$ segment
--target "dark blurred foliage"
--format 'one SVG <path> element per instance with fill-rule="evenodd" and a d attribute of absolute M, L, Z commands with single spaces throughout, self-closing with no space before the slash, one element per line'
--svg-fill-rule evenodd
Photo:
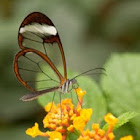
<path fill-rule="evenodd" d="M 44 12 L 43 13 L 50 17 L 55 24 L 59 32 L 63 45 L 65 53 L 68 66 L 71 69 L 78 72 L 97 67 L 101 67 L 109 56 L 114 52 L 140 52 L 140 1 L 138 0 L 87 0 L 83 1 L 79 0 L 73 0 L 69 1 L 61 0 L 57 1 L 57 0 L 52 1 L 52 0 L 29 0 L 0 0 L 0 34 L 1 32 L 0 41 L 0 109 L 0 138 L 5 140 L 9 139 L 12 140 L 27 139 L 31 139 L 23 133 L 28 127 L 32 126 L 34 121 L 40 121 L 43 117 L 44 112 L 42 108 L 34 101 L 29 103 L 24 103 L 18 100 L 21 96 L 28 92 L 17 80 L 14 74 L 13 69 L 13 61 L 15 53 L 19 50 L 17 42 L 17 37 L 18 29 L 21 23 L 25 16 L 34 11 Z"/>

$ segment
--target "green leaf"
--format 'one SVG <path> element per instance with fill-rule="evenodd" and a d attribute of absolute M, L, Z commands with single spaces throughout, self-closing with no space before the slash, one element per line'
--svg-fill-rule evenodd
<path fill-rule="evenodd" d="M 107 99 L 109 110 L 109 111 L 117 116 L 125 112 L 140 112 L 140 67 L 139 62 L 140 64 L 140 55 L 138 54 L 131 54 L 127 53 L 125 54 L 115 54 L 111 56 L 111 57 L 105 65 L 105 68 L 108 76 L 104 77 L 102 77 L 101 82 L 102 87 Z M 131 124 L 132 122 L 139 131 L 140 129 L 140 121 L 139 117 L 135 117 L 137 118 L 131 120 Z"/>
<path fill-rule="evenodd" d="M 87 92 L 88 93 L 84 96 L 83 107 L 84 108 L 91 108 L 93 109 L 93 113 L 91 121 L 89 124 L 90 125 L 94 122 L 98 122 L 102 121 L 103 117 L 106 113 L 106 103 L 103 95 L 99 87 L 95 82 L 94 80 L 89 77 L 85 76 L 80 76 L 82 77 L 77 78 L 77 80 L 81 88 Z M 38 102 L 44 107 L 47 103 L 52 101 L 53 97 L 53 93 L 48 93 L 38 98 Z M 77 97 L 73 89 L 72 98 L 75 105 L 78 102 Z M 73 77 L 78 74 L 69 70 L 68 70 L 68 76 L 72 78 Z M 59 93 L 57 92 L 55 96 L 55 103 L 59 103 L 60 101 Z M 71 94 L 69 93 L 62 95 L 62 98 L 71 98 Z M 37 85 L 38 89 L 39 88 L 41 83 L 38 82 Z M 38 75 L 37 80 L 40 80 L 38 79 L 43 78 Z"/>
<path fill-rule="evenodd" d="M 80 135 L 80 133 L 79 132 L 75 130 L 73 133 L 69 132 L 66 138 L 66 140 L 77 140 Z"/>
<path fill-rule="evenodd" d="M 138 139 L 140 138 L 136 139 L 137 135 L 135 130 L 132 124 L 128 122 L 128 123 L 125 124 L 120 127 L 118 128 L 120 129 L 115 129 L 114 133 L 115 137 L 115 140 L 118 140 L 122 137 L 130 135 L 134 137 L 132 138 L 135 140 L 140 140 Z"/>
<path fill-rule="evenodd" d="M 130 119 L 131 119 L 137 116 L 138 114 L 139 116 L 139 113 L 133 112 L 127 112 L 118 117 L 118 121 L 116 125 L 114 126 L 114 130 L 120 127 L 126 123 L 130 121 Z M 105 124 L 103 128 L 105 130 L 109 129 L 108 128 L 108 124 Z"/>
<path fill-rule="evenodd" d="M 129 120 L 139 115 L 139 113 L 133 112 L 127 112 L 118 117 L 119 121 L 118 122 L 115 126 L 114 129 L 116 129 L 128 122 L 131 121 Z"/>

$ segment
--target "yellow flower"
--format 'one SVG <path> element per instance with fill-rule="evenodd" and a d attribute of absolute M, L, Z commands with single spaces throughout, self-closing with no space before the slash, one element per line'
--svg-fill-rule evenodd
<path fill-rule="evenodd" d="M 90 140 L 89 136 L 84 136 L 86 137 L 79 137 L 78 140 Z"/>
<path fill-rule="evenodd" d="M 69 107 L 73 108 L 75 106 L 72 104 L 72 100 L 70 99 L 65 99 L 64 101 L 63 99 L 61 103 L 65 106 L 62 107 L 70 106 Z"/>
<path fill-rule="evenodd" d="M 75 91 L 80 99 L 82 97 L 86 94 L 86 91 L 83 91 L 79 86 L 76 90 L 75 88 Z"/>
<path fill-rule="evenodd" d="M 98 133 L 100 136 L 104 136 L 105 132 L 104 130 L 100 129 L 99 128 Z"/>
<path fill-rule="evenodd" d="M 110 113 L 109 112 L 104 118 L 106 123 L 107 122 L 109 126 L 107 131 L 105 131 L 102 129 L 101 129 L 99 124 L 92 124 L 92 130 L 84 130 L 87 123 L 90 119 L 93 111 L 91 108 L 85 109 L 82 108 L 83 96 L 84 96 L 86 92 L 84 91 L 79 87 L 80 88 L 75 89 L 76 94 L 77 93 L 79 101 L 75 107 L 71 99 L 66 99 L 62 100 L 60 104 L 55 105 L 53 102 L 47 104 L 44 109 L 47 113 L 43 120 L 44 128 L 46 128 L 50 130 L 46 132 L 42 132 L 39 130 L 39 126 L 38 123 L 34 123 L 36 124 L 31 128 L 29 128 L 26 130 L 26 134 L 32 136 L 33 138 L 37 136 L 49 137 L 49 140 L 65 140 L 68 134 L 71 133 L 77 133 L 77 135 L 80 135 L 78 139 L 79 140 L 114 140 L 115 136 L 113 132 L 113 128 L 114 126 L 118 121 L 119 120 Z M 120 139 L 121 140 L 133 140 L 133 137 L 131 136 L 127 136 Z"/>
<path fill-rule="evenodd" d="M 36 124 L 31 128 L 29 128 L 26 130 L 26 134 L 32 136 L 33 138 L 40 135 L 41 136 L 45 135 L 45 133 L 41 132 L 39 129 L 38 123 L 34 123 Z M 47 133 L 46 134 L 47 136 Z"/>
<path fill-rule="evenodd" d="M 114 140 L 115 137 L 113 133 L 112 132 L 108 134 L 108 136 L 109 140 Z"/>
<path fill-rule="evenodd" d="M 55 131 L 55 130 L 64 134 L 67 130 L 66 128 L 70 126 L 71 125 L 70 121 L 73 114 L 74 107 L 72 103 L 71 99 L 64 99 L 66 100 L 62 100 L 61 105 L 59 104 L 53 109 L 49 112 L 48 113 L 43 120 L 44 128 L 48 128 L 54 131 Z M 71 112 L 70 114 L 68 113 Z"/>
<path fill-rule="evenodd" d="M 92 129 L 93 129 L 92 131 L 86 130 L 84 131 L 83 129 L 81 132 L 81 136 L 77 139 L 79 140 L 83 140 L 87 138 L 88 138 L 88 140 L 92 139 L 97 140 L 114 140 L 115 137 L 113 133 L 113 125 L 111 124 L 115 124 L 114 122 L 117 122 L 115 121 L 114 120 L 118 119 L 116 118 L 111 114 L 107 114 L 105 117 L 105 118 L 107 122 L 108 123 L 112 125 L 110 126 L 112 127 L 108 127 L 108 129 L 105 133 L 105 131 L 101 129 L 99 124 L 92 124 Z M 111 123 L 109 122 L 111 121 Z M 112 122 L 113 121 L 113 123 Z"/>
<path fill-rule="evenodd" d="M 82 107 L 78 105 L 76 109 L 77 113 L 81 114 L 80 113 L 80 112 L 82 108 Z"/>
<path fill-rule="evenodd" d="M 49 132 L 49 134 L 48 134 L 50 138 L 48 139 L 51 140 L 62 140 L 62 136 L 60 132 L 52 131 L 53 132 Z"/>
<path fill-rule="evenodd" d="M 74 127 L 75 126 L 71 125 L 66 129 L 70 132 L 74 132 Z"/>
<path fill-rule="evenodd" d="M 120 140 L 133 140 L 133 137 L 130 135 L 120 138 Z"/>
<path fill-rule="evenodd" d="M 104 119 L 106 123 L 107 122 L 109 125 L 113 125 L 114 126 L 118 121 L 119 120 L 110 113 L 106 114 L 108 115 L 105 115 Z"/>
<path fill-rule="evenodd" d="M 75 117 L 73 121 L 73 125 L 74 127 L 75 128 L 80 131 L 83 131 L 84 128 L 86 123 L 85 122 L 83 118 L 84 117 L 79 116 L 77 117 Z"/>
<path fill-rule="evenodd" d="M 78 131 L 80 128 L 80 130 L 84 129 L 84 127 L 86 123 L 90 118 L 92 113 L 92 109 L 83 109 L 82 111 L 81 104 L 77 103 L 80 104 L 76 107 L 74 107 L 74 106 L 71 99 L 63 99 L 60 104 L 55 105 L 54 103 L 52 108 L 52 104 L 49 103 L 49 104 L 45 106 L 45 110 L 50 112 L 48 112 L 48 113 L 43 120 L 44 128 L 48 128 L 53 131 L 57 131 L 63 133 L 61 134 L 65 135 L 67 131 L 74 131 L 74 128 L 78 128 Z M 83 89 L 79 88 L 75 90 L 77 94 L 81 101 L 82 100 L 83 96 L 85 93 L 86 92 L 81 90 Z M 79 129 L 79 126 L 77 120 L 81 121 L 82 127 L 81 125 Z M 50 109 L 51 108 L 53 109 Z"/>
<path fill-rule="evenodd" d="M 55 104 L 52 102 L 51 102 L 47 104 L 44 108 L 46 112 L 52 111 L 50 110 L 55 108 Z"/>
<path fill-rule="evenodd" d="M 80 112 L 80 116 L 82 116 L 86 123 L 87 122 L 90 120 L 92 113 L 92 109 L 91 108 L 89 109 L 82 109 Z"/>
<path fill-rule="evenodd" d="M 100 130 L 99 129 L 99 124 L 92 124 L 92 129 L 96 131 Z"/>

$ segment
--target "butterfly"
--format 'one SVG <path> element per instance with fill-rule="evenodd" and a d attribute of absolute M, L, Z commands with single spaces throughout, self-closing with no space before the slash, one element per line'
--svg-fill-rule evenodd
<path fill-rule="evenodd" d="M 78 88 L 78 84 L 76 78 L 80 76 L 99 68 L 92 69 L 82 73 L 78 75 L 71 79 L 67 79 L 67 72 L 66 61 L 64 52 L 60 38 L 57 30 L 55 26 L 51 20 L 45 15 L 42 13 L 38 12 L 34 12 L 25 17 L 19 28 L 18 35 L 18 42 L 20 49 L 20 51 L 15 55 L 14 64 L 14 71 L 17 78 L 22 85 L 26 88 L 32 92 L 30 93 L 25 95 L 20 99 L 24 101 L 29 101 L 33 100 L 46 93 L 58 91 L 64 94 L 70 91 L 70 87 L 74 88 Z M 41 89 L 37 89 L 35 86 L 35 82 L 43 82 L 48 87 L 42 87 Z M 46 77 L 45 79 L 42 79 L 38 81 L 34 80 L 35 78 L 34 73 L 36 76 L 36 73 L 41 73 L 43 78 Z M 57 67 L 60 62 L 61 60 L 61 66 L 63 66 L 63 72 L 60 72 L 58 67 Z M 45 69 L 44 70 L 44 65 L 47 65 Z M 59 55 L 59 60 L 57 57 L 58 53 Z M 51 75 L 50 74 L 49 76 L 50 72 L 51 70 Z M 54 77 L 52 77 L 53 74 Z"/>

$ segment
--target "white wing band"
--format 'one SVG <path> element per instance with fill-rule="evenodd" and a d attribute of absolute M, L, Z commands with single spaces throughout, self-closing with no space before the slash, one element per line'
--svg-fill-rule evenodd
<path fill-rule="evenodd" d="M 25 27 L 20 28 L 20 31 L 19 31 L 21 34 L 26 32 L 30 32 L 42 34 L 49 36 L 47 35 L 56 35 L 57 33 L 57 31 L 55 27 L 54 26 L 50 26 L 46 24 L 33 23 L 31 24 L 23 26 Z"/>

